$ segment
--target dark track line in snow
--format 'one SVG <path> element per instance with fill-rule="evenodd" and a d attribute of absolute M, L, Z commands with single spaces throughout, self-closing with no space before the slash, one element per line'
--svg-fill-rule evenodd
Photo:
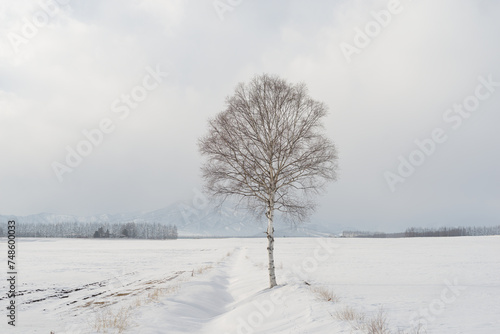
<path fill-rule="evenodd" d="M 64 288 L 59 289 L 57 288 L 52 288 L 29 290 L 20 290 L 15 295 L 19 297 L 24 296 L 28 299 L 18 303 L 21 305 L 31 304 L 41 302 L 50 299 L 66 299 L 78 292 L 92 291 L 107 287 L 111 285 L 115 282 L 125 278 L 128 276 L 136 274 L 136 272 L 132 272 L 116 277 L 96 282 L 85 284 L 72 289 Z M 128 287 L 132 285 L 151 285 L 151 286 L 173 280 L 187 271 L 177 271 L 171 276 L 161 279 L 150 280 L 142 284 L 143 279 L 136 280 L 125 284 L 119 283 L 124 287 Z M 95 293 L 70 301 L 65 305 L 69 305 L 100 296 L 110 291 L 106 290 L 101 292 Z M 147 288 L 137 289 L 142 291 L 147 290 L 152 287 L 145 287 Z M 114 296 L 117 294 L 115 290 L 108 296 Z M 6 299 L 7 295 L 0 298 L 0 301 Z M 38 295 L 47 293 L 50 295 L 42 296 Z M 34 295 L 30 299 L 29 295 Z"/>
<path fill-rule="evenodd" d="M 84 297 L 85 298 L 77 298 L 65 304 L 66 306 L 73 305 L 76 307 L 89 306 L 93 304 L 99 305 L 99 306 L 115 304 L 118 301 L 114 300 L 118 297 L 139 295 L 140 294 L 155 287 L 157 284 L 161 284 L 175 279 L 187 271 L 177 271 L 172 275 L 168 277 L 160 279 L 150 280 L 139 279 L 128 283 L 122 286 L 123 289 L 106 290 L 99 293 Z M 99 301 L 89 301 L 89 299 L 97 297 L 103 295 Z M 80 305 L 76 304 L 83 301 L 87 301 L 86 304 Z M 64 306 L 58 307 L 60 308 Z"/>

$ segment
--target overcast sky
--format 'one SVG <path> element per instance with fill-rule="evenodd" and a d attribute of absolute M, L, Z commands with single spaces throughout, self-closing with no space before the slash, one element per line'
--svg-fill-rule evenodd
<path fill-rule="evenodd" d="M 179 200 L 190 201 L 201 184 L 197 139 L 206 132 L 207 119 L 224 109 L 224 101 L 237 84 L 263 73 L 276 74 L 292 82 L 305 82 L 312 98 L 327 103 L 330 112 L 325 122 L 327 133 L 339 149 L 340 179 L 330 185 L 311 221 L 358 229 L 397 231 L 409 226 L 500 225 L 500 42 L 500 2 L 492 0 L 346 1 L 155 0 L 103 1 L 58 0 L 26 1 L 7 0 L 0 3 L 0 214 L 25 215 L 44 212 L 84 215 L 155 210 Z M 68 151 L 87 153 L 79 162 L 74 156 L 67 164 Z M 93 134 L 94 144 L 89 147 L 84 131 Z M 419 154 L 416 139 L 426 144 Z"/>

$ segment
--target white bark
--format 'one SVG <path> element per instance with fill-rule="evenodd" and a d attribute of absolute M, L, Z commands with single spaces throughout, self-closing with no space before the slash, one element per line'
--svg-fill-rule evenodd
<path fill-rule="evenodd" d="M 276 280 L 275 270 L 274 257 L 274 228 L 273 224 L 274 212 L 274 204 L 271 199 L 266 214 L 268 221 L 267 234 L 268 244 L 267 251 L 268 249 L 269 264 L 268 271 L 269 269 L 270 289 L 277 285 Z"/>

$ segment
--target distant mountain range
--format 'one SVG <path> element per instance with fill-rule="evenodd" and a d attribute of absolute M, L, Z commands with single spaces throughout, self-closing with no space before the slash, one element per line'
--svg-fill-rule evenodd
<path fill-rule="evenodd" d="M 68 222 L 87 223 L 112 223 L 135 222 L 153 222 L 176 225 L 179 233 L 179 237 L 257 237 L 265 235 L 266 225 L 265 219 L 259 221 L 252 215 L 244 210 L 236 209 L 229 205 L 225 205 L 217 209 L 211 206 L 207 206 L 200 208 L 188 205 L 182 202 L 178 202 L 162 209 L 149 212 L 144 212 L 109 214 L 105 214 L 89 216 L 81 216 L 47 213 L 43 213 L 25 216 L 0 215 L 0 221 L 6 221 L 12 218 L 21 223 L 45 223 L 52 224 Z M 277 220 L 275 226 L 275 236 L 327 236 L 333 234 L 329 229 L 324 226 L 307 223 L 293 227 Z"/>

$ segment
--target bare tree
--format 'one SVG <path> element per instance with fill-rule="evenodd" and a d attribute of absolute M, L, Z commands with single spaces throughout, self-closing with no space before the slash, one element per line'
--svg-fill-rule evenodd
<path fill-rule="evenodd" d="M 226 99 L 226 109 L 210 120 L 208 134 L 199 140 L 200 153 L 207 158 L 202 167 L 202 174 L 205 181 L 205 190 L 211 195 L 223 201 L 230 197 L 235 197 L 251 211 L 258 214 L 265 214 L 268 220 L 267 233 L 268 245 L 270 287 L 276 286 L 274 259 L 274 230 L 273 223 L 275 210 L 282 212 L 284 217 L 293 222 L 303 222 L 314 210 L 315 204 L 311 196 L 320 192 L 328 180 L 336 180 L 337 156 L 335 146 L 323 133 L 322 119 L 327 113 L 326 104 L 310 99 L 305 84 L 291 84 L 277 77 L 264 74 L 256 77 L 248 84 L 239 83 L 233 95 Z"/>

